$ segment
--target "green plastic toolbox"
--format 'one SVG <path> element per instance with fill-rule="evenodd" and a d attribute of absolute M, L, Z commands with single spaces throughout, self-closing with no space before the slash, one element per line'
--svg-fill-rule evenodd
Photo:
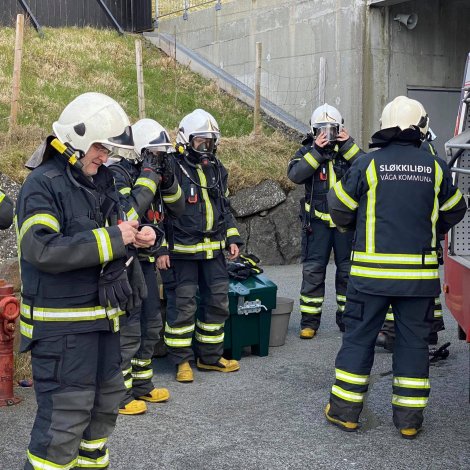
<path fill-rule="evenodd" d="M 269 352 L 269 346 L 271 319 L 271 311 L 276 308 L 276 302 L 277 286 L 263 274 L 251 276 L 247 280 L 239 281 L 231 279 L 229 287 L 229 303 L 230 317 L 225 323 L 224 355 L 228 358 L 239 359 L 241 358 L 244 347 L 251 347 L 252 353 L 261 356 L 267 356 Z"/>

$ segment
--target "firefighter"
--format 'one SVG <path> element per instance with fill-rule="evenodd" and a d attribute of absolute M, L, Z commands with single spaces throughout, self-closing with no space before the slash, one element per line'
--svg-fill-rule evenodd
<path fill-rule="evenodd" d="M 390 306 L 387 312 L 384 324 L 377 338 L 376 346 L 383 347 L 389 351 L 393 351 L 393 346 L 395 338 L 394 321 L 393 309 Z M 440 297 L 436 297 L 434 303 L 434 318 L 430 334 L 428 339 L 429 345 L 437 345 L 438 341 L 438 332 L 445 329 L 441 302 Z M 436 137 L 436 136 L 430 127 L 424 137 L 421 146 L 422 149 L 427 150 L 432 156 L 437 156 L 437 152 L 432 142 Z M 442 247 L 438 253 L 438 259 L 441 265 L 443 262 Z M 444 237 L 440 237 L 440 241 L 444 240 Z"/>
<path fill-rule="evenodd" d="M 38 408 L 27 453 L 26 469 L 108 468 L 109 456 L 106 445 L 108 437 L 114 428 L 120 402 L 125 390 L 120 366 L 119 319 L 132 295 L 131 285 L 140 281 L 134 274 L 132 259 L 127 260 L 126 247 L 132 244 L 151 245 L 155 239 L 155 232 L 148 227 L 138 233 L 136 221 L 125 221 L 117 225 L 122 216 L 112 174 L 103 164 L 107 161 L 110 150 L 118 147 L 133 149 L 133 139 L 128 117 L 118 103 L 108 96 L 98 93 L 84 93 L 67 105 L 53 126 L 54 135 L 49 136 L 26 164 L 32 171 L 21 188 L 16 207 L 16 216 L 22 285 L 21 316 L 22 351 L 31 351 L 34 384 Z"/>
<path fill-rule="evenodd" d="M 0 230 L 8 229 L 12 225 L 13 221 L 14 204 L 10 198 L 3 192 L 0 187 Z"/>
<path fill-rule="evenodd" d="M 356 161 L 340 182 L 334 186 L 328 197 L 331 217 L 339 228 L 355 230 L 355 236 L 344 320 L 346 329 L 341 348 L 336 359 L 336 378 L 325 413 L 328 421 L 347 431 L 356 431 L 368 385 L 374 354 L 375 341 L 390 304 L 394 310 L 396 339 L 393 355 L 393 422 L 404 439 L 414 439 L 421 428 L 430 390 L 429 375 L 428 338 L 433 320 L 434 298 L 439 295 L 438 248 L 439 234 L 444 234 L 464 217 L 467 207 L 461 192 L 453 185 L 450 171 L 443 161 L 420 148 L 422 137 L 427 131 L 428 116 L 420 102 L 401 96 L 385 106 L 381 119 L 381 130 L 373 135 L 371 147 L 379 149 Z"/>
<path fill-rule="evenodd" d="M 123 154 L 127 157 L 109 166 L 114 175 L 121 202 L 127 214 L 128 220 L 138 220 L 143 224 L 151 224 L 158 233 L 160 241 L 163 237 L 162 220 L 164 215 L 163 204 L 173 216 L 178 216 L 184 209 L 184 196 L 178 183 L 174 177 L 171 165 L 167 163 L 169 159 L 168 153 L 174 152 L 168 133 L 160 124 L 151 119 L 142 119 L 133 125 L 132 129 L 135 146 L 135 151 Z M 122 368 L 127 392 L 118 412 L 125 415 L 143 414 L 147 409 L 145 401 L 154 403 L 167 401 L 171 395 L 166 388 L 154 388 L 152 381 L 153 375 L 152 356 L 162 328 L 162 319 L 160 310 L 159 289 L 157 282 L 155 259 L 158 244 L 153 247 L 139 250 L 139 258 L 145 279 L 148 295 L 143 301 L 141 307 L 130 312 L 126 324 L 122 326 L 120 331 L 122 363 Z"/>
<path fill-rule="evenodd" d="M 193 373 L 190 363 L 194 358 L 192 343 L 193 333 L 195 338 L 194 350 L 197 356 L 197 367 L 202 370 L 232 372 L 239 369 L 238 361 L 223 359 L 224 324 L 229 315 L 228 302 L 228 275 L 223 250 L 228 248 L 230 260 L 238 257 L 241 240 L 229 207 L 226 170 L 215 154 L 220 135 L 219 127 L 213 116 L 199 108 L 183 118 L 180 124 L 176 140 L 178 156 L 174 158 L 175 175 L 185 195 L 185 210 L 181 218 L 166 217 L 167 252 L 162 251 L 157 261 L 167 297 L 167 316 L 164 338 L 170 358 L 177 367 L 176 380 L 180 382 L 193 382 Z M 199 305 L 199 314 L 196 320 L 197 301 Z"/>
<path fill-rule="evenodd" d="M 336 268 L 336 277 L 335 282 L 337 303 L 336 322 L 341 331 L 344 331 L 342 319 L 346 298 L 345 296 L 349 270 L 352 239 L 352 232 L 341 233 L 335 226 L 328 212 L 327 195 L 329 189 L 341 179 L 352 163 L 363 153 L 343 126 L 344 120 L 337 109 L 325 103 L 314 110 L 310 122 L 311 134 L 302 142 L 303 146 L 296 153 L 288 164 L 288 178 L 295 183 L 305 185 L 305 197 L 300 200 L 301 208 L 300 217 L 302 221 L 302 249 L 301 258 L 303 265 L 303 276 L 300 297 L 301 326 L 300 339 L 313 339 L 320 325 L 325 288 L 326 268 L 333 248 Z"/>

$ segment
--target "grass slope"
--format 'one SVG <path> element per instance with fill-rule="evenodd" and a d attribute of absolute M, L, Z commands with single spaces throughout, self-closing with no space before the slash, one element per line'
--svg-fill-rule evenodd
<path fill-rule="evenodd" d="M 20 183 L 28 173 L 22 165 L 44 137 L 49 133 L 52 123 L 57 119 L 65 105 L 78 95 L 87 91 L 103 92 L 115 98 L 124 108 L 133 122 L 138 118 L 134 39 L 138 36 L 128 35 L 122 37 L 112 30 L 76 29 L 45 29 L 45 39 L 40 39 L 32 28 L 26 28 L 23 52 L 20 105 L 18 128 L 9 136 L 8 132 L 15 33 L 13 28 L 0 28 L 0 170 Z M 204 79 L 187 68 L 179 65 L 150 44 L 144 43 L 144 69 L 146 108 L 147 117 L 156 119 L 174 135 L 178 124 L 182 117 L 196 108 L 204 108 L 216 117 L 223 136 L 220 147 L 219 154 L 230 172 L 230 188 L 232 192 L 267 179 L 276 179 L 287 189 L 289 183 L 285 175 L 287 162 L 298 145 L 281 134 L 266 128 L 262 136 L 255 138 L 250 135 L 252 128 L 252 110 L 222 91 L 212 82 Z"/>

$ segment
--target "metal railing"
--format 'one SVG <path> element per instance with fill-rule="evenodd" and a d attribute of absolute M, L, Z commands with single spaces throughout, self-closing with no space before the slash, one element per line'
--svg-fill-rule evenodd
<path fill-rule="evenodd" d="M 155 26 L 157 26 L 158 21 L 163 18 L 182 16 L 184 20 L 188 19 L 190 11 L 196 11 L 208 8 L 214 6 L 216 10 L 220 10 L 222 7 L 222 0 L 156 0 L 153 6 L 156 22 Z"/>

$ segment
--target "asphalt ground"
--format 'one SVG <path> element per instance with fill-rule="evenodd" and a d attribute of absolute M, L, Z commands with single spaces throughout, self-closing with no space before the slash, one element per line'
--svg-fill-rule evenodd
<path fill-rule="evenodd" d="M 335 324 L 334 267 L 329 267 L 323 317 L 318 336 L 313 340 L 299 340 L 299 329 L 298 294 L 301 278 L 301 266 L 265 267 L 265 272 L 278 286 L 280 295 L 296 299 L 285 346 L 270 349 L 269 357 L 260 357 L 247 354 L 242 358 L 240 372 L 228 374 L 195 371 L 195 381 L 191 384 L 178 384 L 174 378 L 175 371 L 166 358 L 155 359 L 155 385 L 169 387 L 171 394 L 170 402 L 162 404 L 149 404 L 148 413 L 140 416 L 119 416 L 116 428 L 110 439 L 111 470 L 164 469 L 339 469 L 470 469 L 469 345 L 457 339 L 456 324 L 451 315 L 445 310 L 446 330 L 440 334 L 439 342 L 452 341 L 450 358 L 431 367 L 431 397 L 425 413 L 424 430 L 415 441 L 402 440 L 392 423 L 391 410 L 391 354 L 377 348 L 368 397 L 361 417 L 362 427 L 358 433 L 346 433 L 326 423 L 323 412 L 334 377 L 334 360 L 342 338 Z M 0 470 L 22 469 L 36 407 L 33 389 L 16 388 L 15 393 L 25 399 L 17 406 L 0 409 Z"/>

